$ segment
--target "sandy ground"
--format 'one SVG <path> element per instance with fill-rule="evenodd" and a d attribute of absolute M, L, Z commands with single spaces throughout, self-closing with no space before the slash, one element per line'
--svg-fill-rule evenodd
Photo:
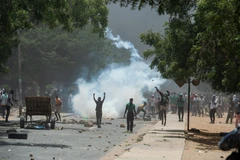
<path fill-rule="evenodd" d="M 195 128 L 200 130 L 200 132 L 198 133 L 194 133 L 194 135 L 195 136 L 186 138 L 185 145 L 184 154 L 183 152 L 182 160 L 211 160 L 226 159 L 227 156 L 231 154 L 232 151 L 222 151 L 218 149 L 218 142 L 219 142 L 221 138 L 219 135 L 220 132 L 228 132 L 234 129 L 235 125 L 234 126 L 235 120 L 233 120 L 233 124 L 226 124 L 226 118 L 227 114 L 225 112 L 223 118 L 217 118 L 216 116 L 216 120 L 215 124 L 209 124 L 210 120 L 211 119 L 207 116 L 203 117 L 190 116 L 190 121 L 189 129 Z M 187 129 L 187 122 L 185 128 Z"/>

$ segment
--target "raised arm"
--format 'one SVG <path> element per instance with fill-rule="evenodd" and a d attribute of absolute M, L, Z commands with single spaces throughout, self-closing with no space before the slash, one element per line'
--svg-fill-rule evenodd
<path fill-rule="evenodd" d="M 163 97 L 163 93 L 160 91 L 159 91 L 157 87 L 155 87 L 157 92 L 162 96 L 160 97 Z"/>
<path fill-rule="evenodd" d="M 93 99 L 96 103 L 97 102 L 95 98 L 95 93 L 93 93 Z"/>
<path fill-rule="evenodd" d="M 104 91 L 104 96 L 102 101 L 103 103 L 105 99 L 105 95 L 106 95 Z"/>

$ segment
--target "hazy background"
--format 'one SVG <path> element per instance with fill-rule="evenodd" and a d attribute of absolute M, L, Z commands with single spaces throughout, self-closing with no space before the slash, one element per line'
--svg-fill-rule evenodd
<path fill-rule="evenodd" d="M 122 8 L 116 4 L 109 4 L 109 29 L 106 37 L 112 41 L 113 45 L 119 48 L 124 48 L 128 50 L 131 55 L 131 63 L 128 65 L 121 65 L 111 64 L 100 73 L 98 77 L 94 78 L 90 83 L 81 78 L 78 81 L 78 85 L 80 92 L 73 98 L 74 111 L 78 113 L 83 117 L 95 117 L 95 109 L 96 105 L 91 94 L 96 93 L 96 99 L 99 97 L 103 98 L 103 92 L 106 92 L 106 99 L 103 105 L 103 117 L 118 117 L 123 115 L 126 104 L 128 103 L 130 98 L 133 98 L 136 105 L 137 106 L 141 104 L 149 98 L 154 93 L 156 97 L 160 95 L 155 93 L 155 85 L 164 93 L 167 89 L 171 92 L 187 92 L 188 86 L 186 83 L 182 88 L 178 87 L 176 83 L 171 80 L 166 80 L 161 78 L 161 74 L 155 69 L 151 70 L 149 66 L 151 59 L 147 60 L 141 59 L 143 51 L 150 47 L 143 44 L 142 43 L 139 37 L 141 33 L 145 33 L 150 29 L 161 33 L 164 29 L 163 25 L 168 20 L 168 16 L 159 16 L 156 11 L 149 8 L 145 8 L 140 11 L 138 10 L 132 10 L 129 8 Z M 191 85 L 191 91 L 199 93 L 198 89 L 194 86 Z"/>

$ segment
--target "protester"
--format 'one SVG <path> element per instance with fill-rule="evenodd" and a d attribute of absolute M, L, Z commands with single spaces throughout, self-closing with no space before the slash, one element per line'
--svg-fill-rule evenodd
<path fill-rule="evenodd" d="M 214 96 L 213 94 L 210 107 L 210 124 L 214 124 L 215 122 L 215 117 L 217 105 L 217 101 L 218 101 L 215 94 Z"/>
<path fill-rule="evenodd" d="M 133 125 L 134 125 L 133 123 L 134 119 L 134 115 L 136 116 L 135 104 L 133 104 L 133 98 L 130 98 L 130 102 L 127 104 L 126 105 L 126 106 L 124 114 L 124 119 L 127 112 L 127 132 L 133 132 Z"/>
<path fill-rule="evenodd" d="M 10 122 L 8 120 L 10 113 L 11 106 L 13 106 L 13 97 L 14 91 L 12 90 L 10 90 L 8 97 L 8 98 L 6 106 L 6 110 L 7 112 L 5 122 Z"/>
<path fill-rule="evenodd" d="M 144 109 L 144 108 L 147 104 L 148 103 L 144 102 L 145 103 L 139 106 L 138 107 L 136 115 L 136 117 L 137 119 L 137 115 L 141 112 L 145 113 L 143 115 L 143 120 L 145 118 L 146 112 Z"/>
<path fill-rule="evenodd" d="M 162 125 L 166 126 L 164 125 L 166 125 L 167 113 L 166 114 L 167 110 L 167 106 L 169 105 L 169 96 L 168 98 L 169 94 L 170 96 L 169 91 L 165 91 L 167 92 L 163 94 L 161 91 L 159 91 L 157 87 L 155 87 L 158 93 L 160 94 L 161 98 L 160 111 L 161 109 Z"/>
<path fill-rule="evenodd" d="M 232 124 L 233 117 L 234 115 L 235 103 L 234 103 L 232 98 L 231 97 L 229 104 L 227 116 L 226 121 L 227 125 L 229 120 L 230 120 L 230 124 Z"/>
<path fill-rule="evenodd" d="M 158 99 L 156 103 L 156 108 L 158 115 L 159 120 L 162 120 L 162 113 L 163 115 L 161 108 L 161 99 L 159 96 Z"/>
<path fill-rule="evenodd" d="M 236 129 L 238 126 L 239 121 L 240 123 L 240 101 L 239 99 L 236 107 L 236 113 L 235 111 L 236 115 L 235 118 L 236 116 L 235 125 Z"/>
<path fill-rule="evenodd" d="M 5 111 L 8 99 L 8 95 L 6 94 L 4 90 L 2 91 L 2 95 L 1 108 L 2 118 L 5 118 Z"/>
<path fill-rule="evenodd" d="M 60 114 L 62 106 L 62 102 L 58 95 L 56 95 L 55 100 L 55 115 L 57 119 L 56 121 L 60 120 L 61 122 L 61 118 Z"/>
<path fill-rule="evenodd" d="M 178 96 L 174 91 L 172 94 L 171 92 L 170 99 L 170 106 L 172 113 L 172 114 L 176 114 L 177 112 L 177 102 Z"/>
<path fill-rule="evenodd" d="M 104 96 L 102 101 L 100 96 L 99 98 L 98 96 L 98 100 L 95 99 L 95 93 L 93 93 L 93 98 L 96 104 L 96 110 L 95 108 L 96 114 L 96 120 L 98 121 L 96 121 L 98 128 L 101 128 L 102 116 L 102 106 L 105 99 L 105 95 L 106 95 L 104 91 Z"/>
<path fill-rule="evenodd" d="M 223 98 L 221 94 L 218 96 L 218 101 L 217 112 L 217 116 L 218 118 L 222 118 L 223 116 L 223 110 L 224 112 L 223 107 Z"/>
<path fill-rule="evenodd" d="M 204 117 L 204 112 L 205 106 L 204 108 L 205 104 L 205 100 L 203 95 L 200 95 L 199 102 L 199 117 L 202 117 L 200 116 Z"/>
<path fill-rule="evenodd" d="M 154 118 L 155 116 L 155 99 L 153 94 L 149 99 L 149 104 L 148 102 L 149 106 L 150 112 Z"/>
<path fill-rule="evenodd" d="M 183 122 L 184 112 L 184 106 L 185 100 L 182 94 L 181 92 L 177 100 L 178 114 L 179 122 Z"/>
<path fill-rule="evenodd" d="M 199 111 L 199 101 L 198 94 L 195 94 L 193 99 L 192 106 L 192 116 L 197 116 L 197 114 Z"/>

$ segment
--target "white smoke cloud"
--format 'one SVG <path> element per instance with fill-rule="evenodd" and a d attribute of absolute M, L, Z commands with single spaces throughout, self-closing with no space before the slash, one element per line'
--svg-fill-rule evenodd
<path fill-rule="evenodd" d="M 93 99 L 93 93 L 95 93 L 96 99 L 99 97 L 103 98 L 103 93 L 106 92 L 106 97 L 102 107 L 103 113 L 103 117 L 118 117 L 123 116 L 126 104 L 128 103 L 130 98 L 133 98 L 133 103 L 137 106 L 143 103 L 143 101 L 146 101 L 143 96 L 143 90 L 146 88 L 153 92 L 156 91 L 154 87 L 164 83 L 166 81 L 160 77 L 160 73 L 155 70 L 151 70 L 148 64 L 145 63 L 138 53 L 137 49 L 133 45 L 131 42 L 121 40 L 120 36 L 114 36 L 109 28 L 106 31 L 106 37 L 113 41 L 114 45 L 119 48 L 124 48 L 130 51 L 131 55 L 131 62 L 129 66 L 121 66 L 114 64 L 109 65 L 104 71 L 102 71 L 98 78 L 91 82 L 87 82 L 83 79 L 80 78 L 77 82 L 80 92 L 73 97 L 73 107 L 75 112 L 79 114 L 83 117 L 95 117 L 95 109 L 96 105 Z"/>

